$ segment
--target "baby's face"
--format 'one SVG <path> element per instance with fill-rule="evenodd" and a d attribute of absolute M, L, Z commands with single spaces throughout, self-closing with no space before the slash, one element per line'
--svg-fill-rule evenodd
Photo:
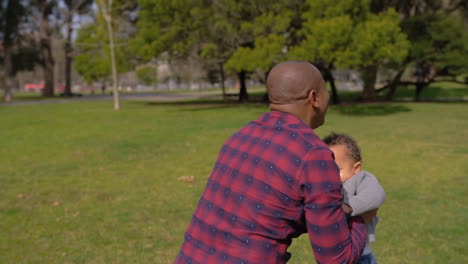
<path fill-rule="evenodd" d="M 333 152 L 335 156 L 335 161 L 338 166 L 340 170 L 340 174 L 341 182 L 344 182 L 350 178 L 355 174 L 360 171 L 360 162 L 354 162 L 354 160 L 347 154 L 345 145 L 334 145 L 336 146 L 331 146 L 330 148 Z"/>

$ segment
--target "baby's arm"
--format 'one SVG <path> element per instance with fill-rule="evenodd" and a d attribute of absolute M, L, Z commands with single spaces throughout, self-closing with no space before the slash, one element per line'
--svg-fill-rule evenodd
<path fill-rule="evenodd" d="M 349 197 L 348 203 L 352 210 L 351 216 L 359 215 L 365 212 L 379 208 L 383 203 L 385 199 L 385 191 L 379 183 L 376 177 L 370 173 L 365 172 L 363 177 L 358 183 L 356 191 L 356 195 Z"/>

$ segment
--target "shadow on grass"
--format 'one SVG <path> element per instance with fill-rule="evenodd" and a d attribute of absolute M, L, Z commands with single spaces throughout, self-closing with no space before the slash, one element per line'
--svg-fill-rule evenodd
<path fill-rule="evenodd" d="M 242 103 L 237 101 L 233 101 L 227 100 L 229 101 L 211 100 L 209 99 L 205 100 L 200 100 L 177 101 L 173 102 L 147 102 L 146 105 L 151 106 L 180 106 L 179 111 L 204 111 L 239 107 L 260 108 L 265 108 L 268 104 L 264 102 L 252 101 L 247 102 L 249 103 Z"/>
<path fill-rule="evenodd" d="M 468 86 L 467 88 L 463 88 L 449 89 L 443 87 L 437 86 L 432 86 L 423 90 L 421 94 L 421 99 L 433 99 L 454 98 L 458 98 L 462 99 L 464 97 L 468 96 Z M 397 96 L 400 97 L 410 97 L 414 98 L 415 94 L 415 89 L 412 89 L 408 88 L 405 90 L 401 89 L 401 92 L 398 92 Z"/>
<path fill-rule="evenodd" d="M 336 106 L 334 110 L 344 115 L 363 116 L 372 116 L 387 115 L 404 112 L 409 112 L 412 110 L 404 105 L 384 104 L 353 104 L 351 105 L 344 105 Z"/>
<path fill-rule="evenodd" d="M 231 100 L 225 101 L 209 99 L 200 99 L 196 100 L 178 101 L 156 102 L 146 102 L 145 104 L 149 106 L 179 106 L 178 111 L 205 111 L 216 110 L 240 107 L 255 108 L 267 108 L 268 103 L 261 101 L 253 100 L 246 103 L 239 103 L 241 102 Z M 403 112 L 410 112 L 412 109 L 400 104 L 389 104 L 385 103 L 379 104 L 368 104 L 356 103 L 358 104 L 353 104 L 334 106 L 331 111 L 332 111 L 347 115 L 366 116 L 386 115 Z"/>

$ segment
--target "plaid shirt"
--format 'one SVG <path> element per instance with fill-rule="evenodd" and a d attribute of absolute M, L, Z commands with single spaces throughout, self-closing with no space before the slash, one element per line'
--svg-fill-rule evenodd
<path fill-rule="evenodd" d="M 251 122 L 230 137 L 222 147 L 207 185 L 185 235 L 185 239 L 175 263 L 209 264 L 214 263 L 251 264 L 258 263 L 286 263 L 292 255 L 286 251 L 293 238 L 308 232 L 317 263 L 355 263 L 361 254 L 367 233 L 365 225 L 361 217 L 354 217 L 347 220 L 341 208 L 342 198 L 339 171 L 331 151 L 310 128 L 295 116 L 277 111 L 272 111 L 261 116 L 258 120 Z"/>

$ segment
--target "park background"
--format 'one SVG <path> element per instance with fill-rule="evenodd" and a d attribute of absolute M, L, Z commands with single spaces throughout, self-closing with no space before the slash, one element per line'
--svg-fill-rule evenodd
<path fill-rule="evenodd" d="M 323 73 L 332 98 L 325 125 L 315 131 L 321 137 L 332 131 L 350 133 L 361 144 L 365 168 L 375 174 L 387 192 L 387 200 L 379 211 L 380 221 L 377 231 L 377 242 L 372 245 L 380 263 L 467 263 L 468 217 L 466 205 L 468 160 L 468 115 L 466 102 L 468 95 L 468 6 L 466 1 L 451 0 L 385 1 L 361 0 L 340 1 L 298 0 L 271 1 L 185 0 L 60 0 L 3 0 L 0 6 L 0 69 L 2 73 L 0 117 L 0 263 L 171 263 L 178 252 L 186 228 L 210 173 L 220 146 L 235 131 L 269 109 L 264 83 L 270 67 L 284 60 L 307 60 L 318 66 Z M 291 263 L 312 263 L 314 258 L 306 235 L 293 241 Z"/>

